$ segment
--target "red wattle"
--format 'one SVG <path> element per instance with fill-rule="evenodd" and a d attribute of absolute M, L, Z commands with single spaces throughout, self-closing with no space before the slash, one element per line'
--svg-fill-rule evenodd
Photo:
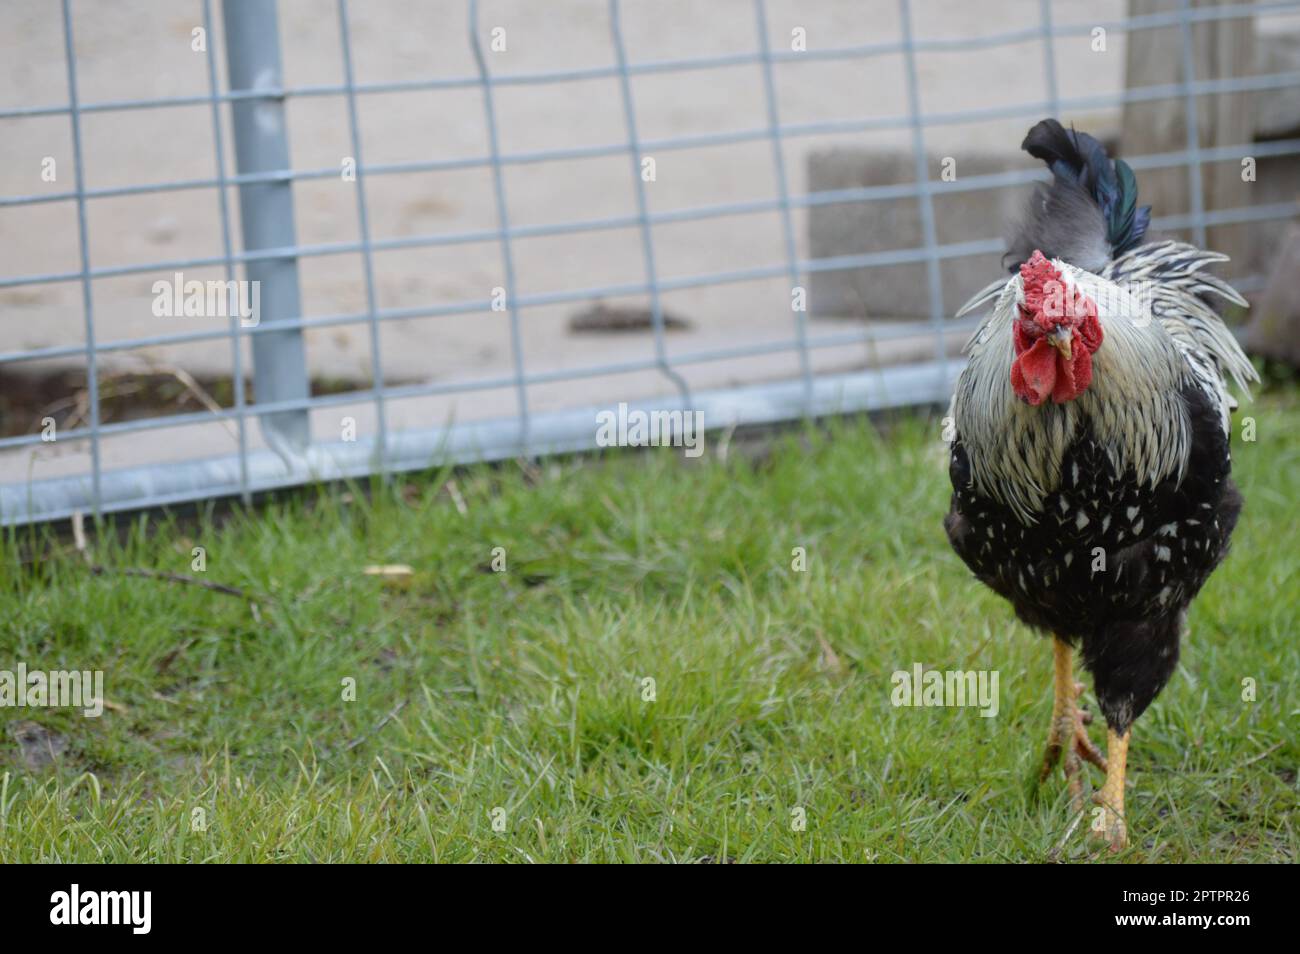
<path fill-rule="evenodd" d="M 1058 375 L 1057 361 L 1058 353 L 1045 339 L 1039 339 L 1032 347 L 1018 356 L 1012 364 L 1011 379 L 1013 390 L 1017 395 L 1032 405 L 1037 405 L 1054 393 Z"/>
<path fill-rule="evenodd" d="M 1063 356 L 1058 356 L 1058 373 L 1052 393 L 1052 398 L 1055 403 L 1065 403 L 1078 397 L 1090 385 L 1091 375 L 1091 354 L 1084 348 L 1079 346 L 1078 335 L 1076 332 L 1071 358 L 1068 362 Z"/>

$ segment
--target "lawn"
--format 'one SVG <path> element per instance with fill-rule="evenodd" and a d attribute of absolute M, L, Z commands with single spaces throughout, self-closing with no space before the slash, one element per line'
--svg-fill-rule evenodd
<path fill-rule="evenodd" d="M 1300 395 L 1281 390 L 1248 405 L 1258 440 L 1236 443 L 1234 458 L 1247 505 L 1232 554 L 1194 605 L 1179 672 L 1136 727 L 1129 765 L 1129 849 L 1111 859 L 1072 820 L 1062 777 L 1032 786 L 1050 716 L 1051 649 L 973 579 L 949 549 L 940 524 L 949 493 L 938 418 L 902 417 L 883 430 L 860 418 L 723 448 L 717 434 L 697 462 L 665 448 L 431 472 L 378 485 L 303 490 L 247 511 L 137 516 L 119 533 L 90 531 L 85 552 L 47 531 L 16 531 L 4 542 L 0 668 L 103 670 L 108 708 L 96 719 L 72 710 L 0 708 L 0 861 L 1025 861 L 1296 861 L 1300 642 L 1295 638 L 1300 547 Z M 913 667 L 997 671 L 1001 698 L 994 718 L 974 708 L 894 707 L 892 673 Z M 233 594 L 123 570 L 184 574 L 238 589 Z M 367 576 L 369 564 L 409 564 L 409 577 Z M 192 570 L 193 547 L 205 548 L 206 569 Z M 791 569 L 801 546 L 807 570 Z"/>

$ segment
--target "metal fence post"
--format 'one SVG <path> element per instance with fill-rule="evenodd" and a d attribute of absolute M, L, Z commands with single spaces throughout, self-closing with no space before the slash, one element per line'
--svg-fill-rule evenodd
<path fill-rule="evenodd" d="M 275 0 L 224 0 L 223 12 L 230 91 L 279 89 L 283 87 L 277 14 Z M 236 99 L 231 103 L 237 171 L 242 175 L 290 169 L 284 97 Z M 255 398 L 257 403 L 305 400 L 310 396 L 302 330 L 298 328 L 252 335 Z M 296 246 L 296 237 L 291 180 L 242 183 L 239 190 L 243 243 L 245 251 Z M 252 261 L 245 264 L 246 279 L 260 283 L 260 324 L 268 327 L 280 322 L 297 322 L 302 315 L 296 255 Z M 262 436 L 282 455 L 302 452 L 310 443 L 309 412 L 304 408 L 261 415 Z"/>

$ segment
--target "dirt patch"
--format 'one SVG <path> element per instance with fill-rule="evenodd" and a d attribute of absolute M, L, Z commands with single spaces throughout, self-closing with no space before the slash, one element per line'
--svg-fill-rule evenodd
<path fill-rule="evenodd" d="M 8 734 L 17 744 L 20 760 L 27 769 L 33 771 L 41 770 L 60 761 L 67 751 L 69 746 L 68 738 L 28 719 L 14 723 L 9 727 Z"/>
<path fill-rule="evenodd" d="M 232 377 L 195 377 L 178 368 L 145 372 L 123 372 L 100 374 L 98 382 L 101 424 L 171 416 L 205 410 L 214 411 L 234 407 L 234 389 Z M 90 405 L 86 373 L 81 369 L 63 369 L 44 372 L 18 373 L 6 372 L 0 376 L 0 437 L 41 433 L 52 420 L 55 433 L 88 425 Z M 310 381 L 311 396 L 316 397 L 369 388 L 371 383 L 333 378 L 315 378 Z M 244 385 L 244 401 L 251 405 L 256 399 L 251 380 Z M 388 381 L 391 387 L 403 382 Z"/>

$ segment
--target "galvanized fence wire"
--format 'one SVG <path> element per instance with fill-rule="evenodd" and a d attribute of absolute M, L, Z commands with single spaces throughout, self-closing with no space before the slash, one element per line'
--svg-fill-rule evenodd
<path fill-rule="evenodd" d="M 338 0 L 338 13 L 352 157 L 356 165 L 356 188 L 359 230 L 361 238 L 370 348 L 372 359 L 372 378 L 377 421 L 377 444 L 375 452 L 375 468 L 382 474 L 386 471 L 387 428 L 381 346 L 368 209 L 366 199 L 362 155 L 351 48 L 351 35 L 348 15 L 347 0 Z M 521 405 L 521 413 L 526 414 L 526 405 Z"/>
<path fill-rule="evenodd" d="M 1045 179 L 1045 171 L 1016 171 L 933 181 L 927 167 L 927 128 L 1180 98 L 1186 111 L 1187 145 L 1179 152 L 1128 157 L 1134 170 L 1188 168 L 1190 212 L 1156 218 L 1154 228 L 1190 229 L 1202 245 L 1207 227 L 1284 219 L 1300 214 L 1300 201 L 1206 211 L 1201 185 L 1203 163 L 1300 154 L 1300 139 L 1202 148 L 1196 106 L 1201 96 L 1300 87 L 1300 71 L 1197 80 L 1192 31 L 1195 24 L 1298 11 L 1298 0 L 1195 7 L 1181 0 L 1177 10 L 1114 21 L 1057 24 L 1050 0 L 1041 0 L 1038 25 L 974 37 L 916 38 L 911 0 L 899 0 L 899 40 L 797 51 L 773 50 L 769 38 L 766 0 L 752 0 L 757 42 L 754 52 L 640 62 L 628 59 L 619 0 L 607 0 L 614 65 L 540 72 L 493 73 L 484 54 L 478 0 L 466 0 L 474 75 L 371 83 L 356 81 L 347 0 L 337 0 L 343 83 L 292 87 L 281 82 L 274 0 L 245 0 L 224 6 L 230 89 L 219 89 L 211 0 L 202 0 L 209 94 L 83 103 L 78 91 L 71 0 L 61 0 L 68 103 L 0 109 L 0 120 L 67 115 L 71 123 L 75 189 L 68 191 L 0 197 L 0 209 L 72 201 L 77 209 L 79 269 L 0 277 L 0 289 L 77 280 L 82 290 L 85 343 L 0 352 L 0 366 L 37 359 L 85 359 L 89 424 L 60 433 L 59 440 L 89 440 L 89 478 L 60 478 L 0 486 L 0 523 L 59 518 L 77 510 L 110 511 L 155 506 L 224 494 L 243 495 L 309 480 L 425 466 L 438 451 L 464 459 L 579 448 L 592 444 L 590 416 L 530 414 L 529 386 L 639 371 L 657 371 L 673 384 L 681 407 L 698 407 L 701 400 L 737 420 L 774 420 L 879 402 L 856 381 L 828 383 L 812 372 L 812 350 L 874 343 L 915 330 L 891 327 L 811 336 L 804 311 L 793 308 L 793 338 L 667 355 L 661 295 L 669 291 L 785 277 L 793 291 L 812 273 L 920 263 L 925 266 L 936 361 L 894 374 L 891 402 L 941 400 L 953 373 L 943 337 L 967 325 L 945 321 L 940 262 L 1001 251 L 1000 238 L 940 244 L 937 237 L 934 196 L 1020 185 Z M 386 321 L 471 315 L 494 310 L 491 298 L 387 309 L 378 305 L 373 258 L 380 252 L 453 246 L 489 241 L 500 245 L 512 373 L 478 380 L 388 386 L 381 366 L 381 324 Z M 220 266 L 231 282 L 238 266 L 277 285 L 269 318 L 249 328 L 232 315 L 229 328 L 100 341 L 94 332 L 93 281 L 121 276 Z M 283 141 L 249 145 L 238 117 L 258 102 L 281 109 L 288 98 L 342 96 L 346 104 L 359 227 L 358 240 L 299 244 L 292 230 L 292 183 L 338 177 L 338 168 L 291 169 Z M 84 115 L 194 105 L 212 110 L 215 177 L 87 189 L 80 122 Z M 98 356 L 112 351 L 228 339 L 232 350 L 233 407 L 108 423 L 100 419 Z M 86 206 L 90 200 L 205 189 L 218 191 L 222 254 L 102 267 L 90 262 Z M 485 156 L 368 164 L 363 159 L 359 115 L 366 95 L 479 88 L 490 148 Z M 596 366 L 529 373 L 524 357 L 520 313 L 530 307 L 633 295 L 650 298 L 654 354 Z M 502 151 L 493 91 L 500 87 L 550 85 L 594 79 L 618 80 L 627 135 L 624 142 L 515 152 Z M 750 64 L 759 67 L 767 122 L 762 127 L 651 139 L 638 136 L 633 81 L 638 76 L 711 70 Z M 497 227 L 395 238 L 373 236 L 365 183 L 377 176 L 489 168 Z M 636 213 L 525 226 L 512 226 L 504 171 L 506 167 L 622 155 L 629 158 L 635 183 Z M 775 71 L 784 64 L 865 59 L 890 54 L 903 55 L 906 115 L 791 123 L 780 120 Z M 1045 101 L 951 112 L 924 113 L 921 108 L 917 58 L 920 53 L 979 50 L 1030 41 L 1042 44 Z M 1116 32 L 1179 27 L 1182 41 L 1182 80 L 1099 96 L 1060 97 L 1053 42 L 1089 34 L 1098 27 Z M 765 141 L 771 143 L 776 197 L 650 212 L 641 162 L 656 153 Z M 639 231 L 645 280 L 522 295 L 516 287 L 514 241 L 629 228 Z M 915 182 L 791 194 L 783 149 L 790 139 L 909 129 Z M 655 226 L 774 212 L 779 215 L 784 262 L 670 278 L 659 275 L 654 246 Z M 911 198 L 918 201 L 922 246 L 813 259 L 799 259 L 793 210 Z M 239 453 L 229 458 L 103 473 L 101 446 L 103 436 L 233 420 Z M 301 336 L 307 330 L 362 322 L 369 328 L 372 386 L 340 394 L 309 396 Z M 391 434 L 385 404 L 398 399 L 500 389 L 515 390 L 515 417 L 465 429 Z M 366 305 L 364 312 L 305 316 L 298 302 L 296 264 L 300 258 L 350 253 L 361 255 Z M 680 369 L 691 365 L 784 352 L 797 353 L 799 374 L 791 389 L 776 384 L 738 401 L 734 395 L 692 395 Z M 305 427 L 310 409 L 374 402 L 377 434 L 353 449 L 311 441 Z M 288 226 L 250 227 L 249 195 L 272 196 L 289 210 Z M 237 170 L 227 175 L 221 108 L 235 113 Z M 226 190 L 240 189 L 245 241 L 236 251 Z M 243 42 L 258 31 L 267 61 L 254 83 Z M 253 344 L 256 403 L 246 402 L 241 339 Z M 274 453 L 250 451 L 246 420 L 254 415 Z M 36 445 L 41 434 L 0 437 L 0 452 Z"/>
<path fill-rule="evenodd" d="M 777 97 L 767 21 L 766 0 L 754 0 L 757 30 L 761 52 L 765 102 L 781 215 L 782 235 L 789 281 L 792 289 L 801 286 L 798 257 L 780 127 Z M 805 413 L 810 413 L 812 405 L 813 383 L 807 333 L 806 309 L 792 309 L 795 316 L 800 373 L 803 384 Z"/>
<path fill-rule="evenodd" d="M 1179 9 L 1184 15 L 1180 24 L 1186 139 L 1186 151 L 1189 157 L 1189 198 L 1195 244 L 1203 248 L 1206 243 L 1206 228 L 1204 220 L 1204 204 L 1198 109 L 1196 97 L 1192 91 L 1196 74 L 1193 39 L 1192 24 L 1185 15 L 1191 9 L 1190 0 L 1179 0 Z"/>
<path fill-rule="evenodd" d="M 528 450 L 530 422 L 521 333 L 518 296 L 509 217 L 493 92 L 493 78 L 487 66 L 479 33 L 478 0 L 469 0 L 469 40 L 478 69 L 483 96 L 483 104 L 490 151 L 489 160 L 491 168 L 505 286 L 506 305 L 509 314 L 511 351 L 514 373 L 513 382 L 516 390 L 521 452 L 525 454 Z"/>
<path fill-rule="evenodd" d="M 622 34 L 621 8 L 619 0 L 609 0 L 608 6 L 612 41 L 619 68 L 620 91 L 628 139 L 627 148 L 631 159 L 639 229 L 650 302 L 656 364 L 663 374 L 676 385 L 686 403 L 691 404 L 690 392 L 684 379 L 669 366 L 666 353 L 660 286 L 650 225 L 645 180 L 642 169 L 644 158 L 637 131 L 630 77 L 628 73 L 625 44 Z"/>
<path fill-rule="evenodd" d="M 939 257 L 935 253 L 938 243 L 932 192 L 924 187 L 918 197 L 923 242 L 927 253 L 925 261 L 931 322 L 936 341 L 936 359 L 939 365 L 939 380 L 941 388 L 947 380 L 947 351 L 944 336 L 944 309 Z M 928 158 L 923 127 L 921 123 L 920 85 L 916 61 L 915 41 L 912 32 L 911 0 L 899 0 L 901 29 L 903 38 L 907 101 L 910 114 L 915 181 L 926 186 L 929 180 Z"/>
<path fill-rule="evenodd" d="M 61 10 L 64 28 L 64 36 L 76 188 L 75 195 L 78 229 L 78 246 L 80 261 L 80 277 L 82 292 L 90 426 L 89 430 L 93 501 L 102 500 L 101 450 L 99 441 L 100 413 L 93 306 L 93 293 L 91 283 L 84 174 L 75 51 L 70 0 L 62 0 Z"/>
<path fill-rule="evenodd" d="M 224 133 L 221 118 L 220 89 L 214 44 L 208 44 L 205 57 L 209 84 L 218 199 L 226 282 L 235 282 L 235 265 L 225 166 Z M 243 356 L 239 338 L 240 320 L 233 313 L 230 317 L 230 334 L 233 395 L 237 431 L 239 472 L 239 490 L 241 498 L 246 504 L 251 502 L 248 471 L 248 447 L 243 365 Z M 214 36 L 211 6 L 211 0 L 203 0 L 202 12 L 205 35 Z"/>

